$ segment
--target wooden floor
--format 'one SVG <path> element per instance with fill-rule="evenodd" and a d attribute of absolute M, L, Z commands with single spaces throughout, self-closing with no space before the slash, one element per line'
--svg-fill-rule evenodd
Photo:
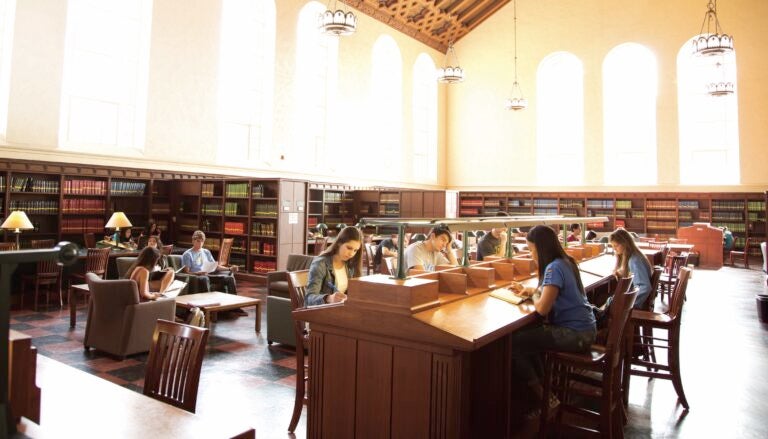
<path fill-rule="evenodd" d="M 630 419 L 625 431 L 627 437 L 691 438 L 712 437 L 768 438 L 768 381 L 765 377 L 768 365 L 768 325 L 758 322 L 754 295 L 768 292 L 765 282 L 766 276 L 756 262 L 751 270 L 727 267 L 717 271 L 695 270 L 689 285 L 683 320 L 681 360 L 684 386 L 691 408 L 687 413 L 676 403 L 676 395 L 670 381 L 632 377 L 629 409 Z M 265 325 L 260 336 L 253 333 L 254 310 L 247 316 L 224 315 L 216 324 L 204 362 L 197 408 L 198 417 L 216 417 L 221 413 L 236 413 L 251 420 L 259 438 L 295 437 L 286 432 L 293 405 L 295 372 L 295 359 L 292 350 L 267 345 Z M 52 305 L 47 311 L 12 310 L 11 327 L 31 335 L 40 353 L 134 390 L 141 391 L 146 355 L 138 355 L 121 362 L 95 352 L 83 353 L 82 342 L 85 324 L 84 306 L 80 305 L 77 328 L 70 330 L 68 326 L 68 312 Z M 238 289 L 241 294 L 263 298 L 265 290 L 247 282 L 239 282 Z M 296 437 L 305 437 L 306 409 L 296 432 Z M 533 436 L 530 432 L 520 437 Z"/>

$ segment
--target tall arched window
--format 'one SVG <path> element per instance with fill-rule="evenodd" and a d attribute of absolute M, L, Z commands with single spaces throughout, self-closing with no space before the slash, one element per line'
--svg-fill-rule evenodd
<path fill-rule="evenodd" d="M 275 48 L 275 9 L 274 0 L 224 0 L 222 9 L 219 72 L 218 125 L 218 145 L 217 156 L 220 162 L 231 163 L 236 160 L 259 161 L 267 160 L 271 141 Z"/>
<path fill-rule="evenodd" d="M 371 106 L 371 145 L 378 158 L 377 177 L 385 179 L 396 179 L 402 176 L 404 167 L 401 160 L 402 152 L 402 60 L 398 45 L 390 35 L 381 35 L 376 41 L 372 49 Z"/>
<path fill-rule="evenodd" d="M 430 182 L 436 182 L 437 178 L 437 83 L 435 79 L 436 67 L 431 57 L 423 53 L 416 58 L 413 70 L 413 151 L 412 174 L 415 179 Z"/>
<path fill-rule="evenodd" d="M 7 130 L 8 108 L 10 80 L 10 69 L 13 40 L 13 33 L 15 18 L 16 0 L 0 0 L 0 139 L 5 139 Z"/>
<path fill-rule="evenodd" d="M 634 43 L 626 43 L 616 47 L 609 52 L 603 63 L 603 105 L 605 166 L 604 171 L 605 183 L 615 185 L 652 185 L 657 183 L 657 161 L 656 110 L 658 73 L 656 59 L 653 53 L 644 46 Z"/>
<path fill-rule="evenodd" d="M 102 2 L 83 0 L 69 0 L 68 5 L 59 132 L 59 147 L 110 154 L 124 147 L 143 149 L 145 140 L 148 67 L 152 12 L 152 0 L 133 0 Z M 105 146 L 117 147 L 107 151 L 103 150 Z"/>
<path fill-rule="evenodd" d="M 567 52 L 558 52 L 548 56 L 539 65 L 537 73 L 537 173 L 539 184 L 550 185 L 583 184 L 584 180 L 584 108 L 583 65 L 577 57 Z"/>
<path fill-rule="evenodd" d="M 317 1 L 311 1 L 304 6 L 299 14 L 297 30 L 297 47 L 295 93 L 293 149 L 288 163 L 302 166 L 306 169 L 317 168 L 325 169 L 334 157 L 328 157 L 326 149 L 328 137 L 329 103 L 335 99 L 337 75 L 338 38 L 326 36 L 319 32 L 317 26 L 319 14 L 325 11 L 326 7 Z"/>
<path fill-rule="evenodd" d="M 681 47 L 677 57 L 678 114 L 679 120 L 680 184 L 740 184 L 738 116 L 736 77 L 736 60 L 734 52 L 724 56 L 695 57 L 691 52 L 692 39 Z M 707 84 L 720 82 L 730 82 L 734 84 L 734 93 L 723 96 L 710 96 L 707 92 Z"/>

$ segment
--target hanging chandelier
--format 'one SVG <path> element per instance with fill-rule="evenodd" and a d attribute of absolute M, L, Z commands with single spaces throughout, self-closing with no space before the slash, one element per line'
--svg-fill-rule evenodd
<path fill-rule="evenodd" d="M 692 42 L 692 50 L 694 55 L 706 56 L 719 55 L 723 55 L 733 51 L 733 37 L 722 32 L 717 15 L 716 8 L 716 0 L 709 0 L 706 13 L 699 34 Z"/>
<path fill-rule="evenodd" d="M 357 25 L 357 18 L 353 12 L 349 10 L 347 6 L 342 2 L 344 9 L 337 9 L 336 0 L 329 0 L 328 9 L 319 15 L 318 20 L 318 29 L 324 34 L 332 36 L 346 36 L 355 33 Z"/>
<path fill-rule="evenodd" d="M 527 108 L 528 102 L 524 97 L 520 86 L 518 82 L 517 73 L 517 32 L 516 1 L 513 3 L 514 23 L 514 82 L 512 88 L 511 95 L 512 96 L 505 101 L 505 109 L 516 111 Z"/>
<path fill-rule="evenodd" d="M 451 84 L 461 82 L 464 80 L 464 70 L 460 67 L 458 58 L 453 47 L 453 42 L 450 42 L 446 53 L 445 66 L 441 68 L 437 69 L 437 78 L 438 82 Z M 451 63 L 455 60 L 455 64 Z"/>

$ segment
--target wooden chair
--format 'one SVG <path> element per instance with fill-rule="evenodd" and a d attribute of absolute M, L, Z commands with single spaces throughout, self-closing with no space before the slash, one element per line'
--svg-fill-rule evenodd
<path fill-rule="evenodd" d="M 315 238 L 314 253 L 314 255 L 318 255 L 322 253 L 325 249 L 327 245 L 328 239 L 327 237 L 322 237 L 318 238 Z"/>
<path fill-rule="evenodd" d="M 96 246 L 96 241 L 95 234 L 93 233 L 85 233 L 83 234 L 84 242 L 84 247 L 87 248 L 95 248 Z"/>
<path fill-rule="evenodd" d="M 387 274 L 391 276 L 396 276 L 397 274 L 397 258 L 393 257 L 383 257 L 382 260 L 384 263 L 386 267 Z"/>
<path fill-rule="evenodd" d="M 230 257 L 233 244 L 234 238 L 225 238 L 222 241 L 217 260 L 218 265 L 227 268 L 227 270 L 218 270 L 208 275 L 210 279 L 212 289 L 217 290 L 227 290 L 230 294 L 234 294 L 237 292 L 229 290 L 235 288 L 234 278 L 230 279 L 238 270 L 237 266 L 230 265 Z"/>
<path fill-rule="evenodd" d="M 46 290 L 46 306 L 48 305 L 50 297 L 51 288 L 55 286 L 55 291 L 58 291 L 60 306 L 63 306 L 62 289 L 62 266 L 55 260 L 37 261 L 35 273 L 23 274 L 21 277 L 21 286 L 22 292 L 20 305 L 23 309 L 24 303 L 24 293 L 26 293 L 27 287 L 30 283 L 34 284 L 34 310 L 38 311 L 38 306 L 39 290 L 41 286 L 49 287 Z M 45 249 L 53 247 L 54 240 L 36 240 L 32 242 L 32 249 Z"/>
<path fill-rule="evenodd" d="M 161 247 L 161 251 L 162 255 L 171 255 L 173 251 L 174 245 L 172 244 L 168 244 L 170 245 L 164 245 Z"/>
<path fill-rule="evenodd" d="M 661 275 L 658 283 L 659 287 L 659 292 L 663 301 L 665 295 L 669 295 L 677 283 L 679 273 L 681 268 L 687 265 L 688 254 L 672 255 L 668 255 L 665 260 L 665 264 L 663 272 Z"/>
<path fill-rule="evenodd" d="M 648 297 L 647 297 L 644 310 L 652 313 L 655 309 L 655 303 L 658 291 L 660 278 L 664 268 L 660 266 L 655 266 L 650 279 L 651 283 L 651 289 Z M 646 338 L 650 340 L 653 336 L 653 328 L 649 326 L 641 326 L 643 325 L 635 327 L 634 337 L 639 337 Z M 656 360 L 655 351 L 651 345 L 650 347 L 641 350 L 640 353 L 646 360 L 655 362 Z"/>
<path fill-rule="evenodd" d="M 629 391 L 629 379 L 630 375 L 658 378 L 671 380 L 678 396 L 678 400 L 685 409 L 689 409 L 689 405 L 684 392 L 681 378 L 679 353 L 680 349 L 680 332 L 682 309 L 685 300 L 687 285 L 691 270 L 684 266 L 680 272 L 678 281 L 671 298 L 669 310 L 665 313 L 657 313 L 649 311 L 633 310 L 630 319 L 630 326 L 640 326 L 667 331 L 667 337 L 644 337 L 636 339 L 628 347 L 633 347 L 635 351 L 645 351 L 655 349 L 667 349 L 667 364 L 662 364 L 656 361 L 655 357 L 650 361 L 641 357 L 629 355 L 625 362 L 623 383 L 624 388 L 625 402 Z M 641 367 L 646 369 L 633 368 L 633 366 Z"/>
<path fill-rule="evenodd" d="M 302 409 L 304 404 L 308 404 L 307 391 L 309 376 L 309 372 L 307 363 L 308 359 L 305 354 L 305 349 L 309 354 L 308 349 L 309 345 L 308 340 L 309 333 L 305 322 L 294 319 L 294 329 L 296 341 L 296 361 L 297 367 L 296 388 L 294 408 L 288 429 L 289 433 L 294 431 L 301 415 Z M 308 280 L 309 270 L 302 270 L 288 273 L 289 291 L 292 311 L 304 307 L 304 301 Z"/>
<path fill-rule="evenodd" d="M 218 256 L 218 265 L 226 267 L 231 268 L 229 264 L 231 252 L 233 244 L 234 238 L 226 238 L 222 240 L 222 241 Z"/>
<path fill-rule="evenodd" d="M 86 274 L 90 272 L 95 274 L 102 279 L 105 279 L 107 271 L 110 252 L 110 248 L 88 248 L 87 250 L 83 272 L 74 272 L 70 273 L 68 279 L 69 283 L 68 287 L 74 284 L 81 284 L 86 283 Z"/>
<path fill-rule="evenodd" d="M 607 338 L 604 345 L 592 345 L 589 352 L 583 354 L 559 352 L 548 352 L 546 361 L 539 436 L 546 439 L 549 427 L 550 392 L 554 391 L 561 402 L 553 426 L 560 430 L 572 430 L 580 432 L 597 434 L 604 438 L 623 431 L 622 366 L 622 357 L 625 345 L 622 341 L 628 319 L 637 295 L 637 289 L 631 289 L 632 277 L 620 278 L 613 295 L 614 299 L 609 312 L 609 324 Z M 586 418 L 597 423 L 598 430 L 572 424 L 563 423 L 564 412 Z M 599 399 L 599 412 L 575 405 L 584 398 Z M 598 381 L 589 375 L 596 372 L 602 375 Z M 573 386 L 576 382 L 587 385 Z M 572 399 L 575 394 L 582 398 Z"/>
<path fill-rule="evenodd" d="M 371 243 L 364 243 L 365 251 L 364 255 L 366 259 L 364 262 L 367 268 L 367 274 L 371 274 L 376 273 L 374 263 L 375 245 Z"/>
<path fill-rule="evenodd" d="M 751 238 L 747 238 L 745 241 L 744 249 L 743 251 L 731 250 L 729 253 L 729 262 L 731 266 L 734 266 L 734 259 L 742 259 L 744 263 L 744 267 L 749 270 L 749 260 L 748 256 L 749 252 L 749 247 Z"/>
<path fill-rule="evenodd" d="M 209 334 L 207 328 L 177 323 L 161 319 L 156 322 L 152 342 L 146 367 L 143 394 L 193 413 L 195 413 L 201 368 Z"/>
<path fill-rule="evenodd" d="M 16 251 L 17 247 L 15 242 L 0 242 L 0 251 Z"/>

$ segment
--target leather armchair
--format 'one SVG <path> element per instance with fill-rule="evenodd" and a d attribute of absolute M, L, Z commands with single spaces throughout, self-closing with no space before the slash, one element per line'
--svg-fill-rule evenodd
<path fill-rule="evenodd" d="M 116 264 L 118 275 L 118 279 L 125 279 L 128 268 L 130 267 L 137 258 L 135 257 L 120 257 L 116 259 Z M 175 270 L 181 269 L 181 264 L 182 256 L 172 254 L 170 255 L 166 255 L 169 267 Z M 189 278 L 195 276 L 182 273 L 176 273 L 175 277 L 180 280 L 185 282 L 189 282 Z M 188 284 L 178 295 L 190 294 L 190 288 Z"/>
<path fill-rule="evenodd" d="M 151 345 L 155 324 L 158 319 L 173 320 L 175 316 L 175 300 L 165 299 L 149 302 L 140 302 L 137 284 L 132 280 L 103 280 L 92 273 L 86 273 L 86 279 L 91 295 L 85 332 L 84 343 L 85 349 L 94 348 L 121 358 L 135 353 L 148 352 Z"/>
<path fill-rule="evenodd" d="M 269 345 L 275 342 L 292 346 L 296 346 L 291 309 L 291 303 L 288 291 L 288 272 L 303 270 L 309 269 L 314 256 L 306 255 L 290 254 L 288 258 L 285 271 L 275 271 L 267 273 L 266 281 L 267 289 L 267 340 Z"/>

